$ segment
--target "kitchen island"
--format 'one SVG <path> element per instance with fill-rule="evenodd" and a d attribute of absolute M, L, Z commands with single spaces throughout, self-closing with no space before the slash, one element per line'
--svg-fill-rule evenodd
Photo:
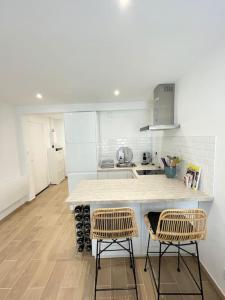
<path fill-rule="evenodd" d="M 131 169 L 135 176 L 131 179 L 112 179 L 90 180 L 84 180 L 79 183 L 75 191 L 68 197 L 66 201 L 70 206 L 72 208 L 79 204 L 90 204 L 91 212 L 97 208 L 120 207 L 132 207 L 135 211 L 139 232 L 139 236 L 133 240 L 134 244 L 135 255 L 140 256 L 145 255 L 148 234 L 143 221 L 144 214 L 151 210 L 160 211 L 171 208 L 198 208 L 199 202 L 206 201 L 212 201 L 213 197 L 199 191 L 195 191 L 186 187 L 182 181 L 177 179 L 170 179 L 163 175 L 138 176 L 137 171 L 138 167 Z M 95 254 L 95 242 L 93 242 L 93 254 Z"/>

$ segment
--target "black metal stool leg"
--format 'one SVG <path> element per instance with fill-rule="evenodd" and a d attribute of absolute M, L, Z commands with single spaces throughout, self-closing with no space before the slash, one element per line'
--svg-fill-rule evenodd
<path fill-rule="evenodd" d="M 144 270 L 146 273 L 147 269 L 148 255 L 150 243 L 150 235 L 149 233 L 148 242 L 146 255 L 145 266 Z"/>
<path fill-rule="evenodd" d="M 135 261 L 134 257 L 133 244 L 132 238 L 130 238 L 131 251 L 132 255 L 132 263 L 133 267 L 132 270 L 133 268 L 133 273 L 135 285 L 136 295 L 136 299 L 138 300 L 138 294 L 137 285 L 136 274 Z"/>
<path fill-rule="evenodd" d="M 100 255 L 101 249 L 101 240 L 99 240 L 99 245 L 98 254 L 99 252 L 98 257 L 98 269 L 101 269 L 100 261 L 100 257 L 101 253 Z"/>
<path fill-rule="evenodd" d="M 97 239 L 96 252 L 96 263 L 95 278 L 95 287 L 94 296 L 94 300 L 96 300 L 97 286 L 98 271 L 98 248 L 99 242 Z"/>
<path fill-rule="evenodd" d="M 200 287 L 201 292 L 202 300 L 204 300 L 203 288 L 202 283 L 201 269 L 200 265 L 199 252 L 198 248 L 198 244 L 199 243 L 195 242 L 196 248 L 197 257 L 198 269 L 199 273 Z"/>
<path fill-rule="evenodd" d="M 128 240 L 128 245 L 130 260 L 130 268 L 134 268 L 133 267 L 132 259 L 131 252 L 130 240 L 128 237 L 127 242 Z"/>
<path fill-rule="evenodd" d="M 180 272 L 180 244 L 178 241 L 178 264 L 177 271 Z"/>
<path fill-rule="evenodd" d="M 161 254 L 162 246 L 161 242 L 158 243 L 160 244 L 159 251 L 159 260 L 158 275 L 158 283 L 157 290 L 158 296 L 158 300 L 160 299 L 160 288 L 161 272 L 161 260 L 162 256 Z"/>

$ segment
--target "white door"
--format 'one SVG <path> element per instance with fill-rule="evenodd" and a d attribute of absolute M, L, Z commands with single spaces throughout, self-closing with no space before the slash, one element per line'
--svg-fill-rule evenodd
<path fill-rule="evenodd" d="M 36 195 L 44 189 L 49 185 L 48 163 L 47 156 L 47 151 L 45 143 L 44 134 L 44 128 L 43 124 L 35 122 L 28 122 L 29 138 L 28 142 L 29 144 L 29 156 L 33 182 L 35 195 Z"/>

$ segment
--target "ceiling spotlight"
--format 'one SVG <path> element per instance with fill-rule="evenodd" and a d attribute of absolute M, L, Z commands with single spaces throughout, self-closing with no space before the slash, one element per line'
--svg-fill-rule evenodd
<path fill-rule="evenodd" d="M 37 93 L 36 96 L 37 99 L 43 99 L 43 95 L 39 93 Z"/>
<path fill-rule="evenodd" d="M 119 90 L 115 90 L 114 93 L 115 96 L 119 96 L 120 95 L 120 91 Z"/>
<path fill-rule="evenodd" d="M 120 4 L 121 7 L 124 8 L 128 7 L 130 3 L 130 0 L 119 0 Z"/>

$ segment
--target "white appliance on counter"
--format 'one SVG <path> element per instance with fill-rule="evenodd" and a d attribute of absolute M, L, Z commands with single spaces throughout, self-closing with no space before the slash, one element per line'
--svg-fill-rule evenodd
<path fill-rule="evenodd" d="M 52 148 L 48 150 L 49 171 L 50 181 L 51 184 L 58 184 L 61 182 L 65 179 L 65 161 L 64 152 L 63 148 Z"/>

